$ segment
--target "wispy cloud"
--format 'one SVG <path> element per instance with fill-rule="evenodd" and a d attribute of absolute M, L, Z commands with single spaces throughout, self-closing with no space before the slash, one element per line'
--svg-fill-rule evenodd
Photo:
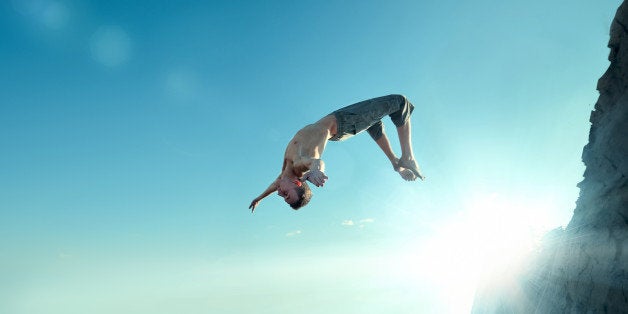
<path fill-rule="evenodd" d="M 63 260 L 72 258 L 73 256 L 74 255 L 64 252 L 59 252 L 57 256 L 58 258 Z"/>
<path fill-rule="evenodd" d="M 366 219 L 357 220 L 359 221 L 355 222 L 354 221 L 350 219 L 348 220 L 344 220 L 342 223 L 343 226 L 347 226 L 349 227 L 357 225 L 358 227 L 363 228 L 366 224 L 373 223 L 375 220 L 372 218 L 364 218 Z"/>
<path fill-rule="evenodd" d="M 295 230 L 297 231 L 288 232 L 286 235 L 286 237 L 292 237 L 298 235 L 299 235 L 303 232 L 300 230 Z"/>

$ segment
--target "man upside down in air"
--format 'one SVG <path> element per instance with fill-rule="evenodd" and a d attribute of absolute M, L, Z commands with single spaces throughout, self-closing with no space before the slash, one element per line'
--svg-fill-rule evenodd
<path fill-rule="evenodd" d="M 335 111 L 312 124 L 306 126 L 297 132 L 288 145 L 285 152 L 281 173 L 269 187 L 251 202 L 249 208 L 253 211 L 262 199 L 276 191 L 295 210 L 307 204 L 311 198 L 312 193 L 307 183 L 309 181 L 318 187 L 322 187 L 328 178 L 324 173 L 325 165 L 321 157 L 328 140 L 335 141 L 342 141 L 366 129 L 390 161 L 394 169 L 405 181 L 413 181 L 417 179 L 425 180 L 414 157 L 411 140 L 411 124 L 410 117 L 414 107 L 403 95 L 389 95 L 359 102 Z M 401 157 L 397 158 L 392 150 L 381 120 L 387 114 L 396 126 L 402 152 Z"/>

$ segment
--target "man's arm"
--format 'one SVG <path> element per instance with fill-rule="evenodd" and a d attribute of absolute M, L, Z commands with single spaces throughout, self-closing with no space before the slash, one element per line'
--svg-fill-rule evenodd
<path fill-rule="evenodd" d="M 323 185 L 328 177 L 324 174 L 325 168 L 325 163 L 320 158 L 324 150 L 329 137 L 329 129 L 322 125 L 317 124 L 313 124 L 307 126 L 298 132 L 297 135 L 299 145 L 294 160 L 294 169 L 304 174 L 301 179 L 304 180 L 308 180 L 319 187 Z"/>
<path fill-rule="evenodd" d="M 323 126 L 318 124 L 311 124 L 299 131 L 295 137 L 298 143 L 298 147 L 296 151 L 296 155 L 293 160 L 293 165 L 294 169 L 301 172 L 305 172 L 309 170 L 317 170 L 323 172 L 325 167 L 324 163 L 321 159 L 324 150 L 329 137 L 329 130 Z"/>
<path fill-rule="evenodd" d="M 317 186 L 323 186 L 328 178 L 323 171 L 325 171 L 325 164 L 322 160 L 318 159 L 311 159 L 304 162 L 310 170 L 304 174 L 302 180 L 307 180 L 313 183 Z"/>
<path fill-rule="evenodd" d="M 259 203 L 262 199 L 273 193 L 278 190 L 277 189 L 277 180 L 274 180 L 268 187 L 268 188 L 252 201 L 249 207 L 253 213 L 255 208 Z"/>
<path fill-rule="evenodd" d="M 325 164 L 322 159 L 321 159 L 299 156 L 297 160 L 295 160 L 294 164 L 294 168 L 300 170 L 304 172 L 315 170 L 319 171 L 324 172 L 325 168 Z"/>
<path fill-rule="evenodd" d="M 322 159 L 308 158 L 300 158 L 298 161 L 298 165 L 305 171 L 306 171 L 301 179 L 303 181 L 307 180 L 319 187 L 323 186 L 325 182 L 328 178 L 324 172 L 325 168 L 325 164 Z"/>

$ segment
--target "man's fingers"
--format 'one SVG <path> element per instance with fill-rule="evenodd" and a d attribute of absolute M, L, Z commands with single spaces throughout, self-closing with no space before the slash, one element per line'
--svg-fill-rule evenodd
<path fill-rule="evenodd" d="M 304 181 L 307 180 L 309 181 L 318 187 L 319 187 L 323 186 L 325 182 L 328 178 L 322 171 L 317 170 L 313 170 L 306 173 L 303 178 Z"/>
<path fill-rule="evenodd" d="M 253 212 L 258 203 L 258 201 L 255 201 L 251 202 L 251 203 L 249 207 L 249 209 L 253 210 L 251 211 Z"/>
<path fill-rule="evenodd" d="M 317 186 L 323 186 L 325 182 L 328 178 L 325 174 L 321 173 L 321 174 L 317 179 Z"/>

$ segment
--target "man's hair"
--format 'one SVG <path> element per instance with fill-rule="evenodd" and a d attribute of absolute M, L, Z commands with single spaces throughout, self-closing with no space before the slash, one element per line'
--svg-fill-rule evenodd
<path fill-rule="evenodd" d="M 302 182 L 302 184 L 300 187 L 296 187 L 295 190 L 297 192 L 298 200 L 290 204 L 289 205 L 295 210 L 297 210 L 302 207 L 308 204 L 312 196 L 312 193 L 309 186 L 308 186 L 307 182 Z"/>

